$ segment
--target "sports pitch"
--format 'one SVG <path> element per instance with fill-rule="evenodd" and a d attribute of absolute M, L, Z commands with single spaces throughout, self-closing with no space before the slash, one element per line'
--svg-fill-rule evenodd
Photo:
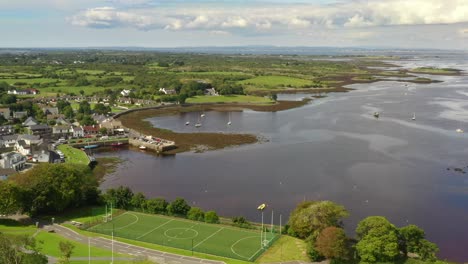
<path fill-rule="evenodd" d="M 177 248 L 215 255 L 247 261 L 253 261 L 268 247 L 275 241 L 277 234 L 268 232 L 264 233 L 263 248 L 262 247 L 261 235 L 259 231 L 237 228 L 224 225 L 209 224 L 205 223 L 157 215 L 152 215 L 134 212 L 127 212 L 116 217 L 110 222 L 100 224 L 89 228 L 89 231 L 110 235 L 114 230 L 114 236 L 146 242 Z"/>

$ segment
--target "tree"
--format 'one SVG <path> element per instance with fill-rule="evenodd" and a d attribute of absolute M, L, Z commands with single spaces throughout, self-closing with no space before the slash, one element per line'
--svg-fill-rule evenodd
<path fill-rule="evenodd" d="M 208 223 L 219 223 L 219 217 L 216 213 L 215 211 L 207 211 L 205 214 L 205 222 Z"/>
<path fill-rule="evenodd" d="M 415 253 L 419 255 L 422 260 L 427 261 L 435 261 L 436 257 L 435 255 L 439 249 L 436 244 L 430 242 L 425 239 L 425 231 L 415 225 L 409 225 L 399 229 L 400 241 L 401 246 L 404 253 L 410 252 L 411 253 Z"/>
<path fill-rule="evenodd" d="M 160 214 L 166 214 L 167 212 L 167 208 L 169 204 L 165 199 L 161 198 L 154 198 L 156 199 L 151 199 L 146 201 L 145 205 L 146 209 L 149 213 Z"/>
<path fill-rule="evenodd" d="M 183 198 L 178 197 L 172 202 L 171 202 L 167 208 L 168 213 L 171 215 L 187 216 L 187 214 L 190 209 L 191 208 Z"/>
<path fill-rule="evenodd" d="M 69 105 L 68 105 L 63 108 L 62 112 L 67 119 L 73 119 L 75 114 L 74 113 L 74 112 L 71 106 Z"/>
<path fill-rule="evenodd" d="M 134 195 L 133 196 L 130 202 L 132 208 L 137 209 L 143 210 L 145 208 L 146 204 L 146 198 L 144 194 L 140 192 L 139 192 Z"/>
<path fill-rule="evenodd" d="M 83 96 L 85 92 L 83 91 L 85 90 L 80 90 L 79 92 L 81 96 Z"/>
<path fill-rule="evenodd" d="M 18 187 L 14 184 L 10 182 L 6 181 L 0 181 L 0 214 L 3 215 L 8 215 L 16 213 L 20 208 L 20 191 Z"/>
<path fill-rule="evenodd" d="M 409 225 L 399 229 L 400 240 L 402 245 L 402 250 L 406 253 L 408 252 L 415 253 L 419 250 L 420 242 L 423 238 L 424 240 L 425 235 L 424 231 L 415 225 Z"/>
<path fill-rule="evenodd" d="M 59 244 L 59 249 L 62 255 L 62 259 L 61 259 L 60 263 L 69 263 L 69 260 L 73 252 L 73 250 L 75 247 L 71 242 L 67 241 L 66 242 L 60 241 Z"/>
<path fill-rule="evenodd" d="M 337 259 L 344 260 L 348 258 L 347 240 L 345 232 L 342 228 L 332 227 L 327 227 L 321 231 L 316 241 L 315 246 L 316 249 L 320 254 L 329 259 Z"/>
<path fill-rule="evenodd" d="M 107 190 L 105 195 L 104 195 L 106 202 L 111 203 L 116 208 L 124 209 L 126 210 L 130 209 L 133 196 L 133 192 L 132 191 L 129 187 L 119 186 L 119 187 L 115 189 L 111 189 L 113 188 Z"/>
<path fill-rule="evenodd" d="M 356 245 L 356 249 L 361 260 L 365 262 L 382 262 L 395 260 L 399 254 L 399 248 L 397 230 L 394 225 L 389 222 L 385 217 L 377 216 L 371 216 L 361 221 L 358 225 L 356 232 L 359 241 Z"/>
<path fill-rule="evenodd" d="M 95 112 L 93 113 L 102 114 L 104 115 L 110 113 L 112 111 L 110 107 L 111 106 L 107 106 L 102 103 L 97 103 L 94 107 L 93 111 Z"/>
<path fill-rule="evenodd" d="M 107 128 L 103 127 L 102 126 L 99 130 L 99 133 L 102 135 L 107 135 L 108 133 L 108 132 Z"/>
<path fill-rule="evenodd" d="M 343 206 L 334 203 L 330 201 L 306 201 L 299 204 L 291 214 L 289 222 L 289 232 L 301 238 L 306 238 L 310 236 L 317 237 L 321 230 L 330 226 L 341 226 L 341 219 L 349 215 Z"/>
<path fill-rule="evenodd" d="M 34 264 L 44 264 L 48 263 L 47 257 L 39 253 L 36 248 L 35 238 L 22 235 L 18 236 L 14 235 L 7 235 L 0 233 L 0 263 L 11 263 Z"/>
<path fill-rule="evenodd" d="M 91 114 L 91 108 L 90 104 L 86 101 L 81 101 L 79 104 L 78 114 L 79 113 L 81 113 L 87 115 Z"/>
<path fill-rule="evenodd" d="M 21 196 L 21 203 L 23 211 L 32 215 L 39 213 L 61 212 L 67 208 L 78 207 L 83 205 L 96 203 L 99 193 L 97 180 L 95 179 L 89 166 L 72 164 L 46 164 L 35 165 L 32 169 L 20 174 L 13 175 L 11 179 L 20 188 Z"/>
<path fill-rule="evenodd" d="M 200 221 L 204 221 L 205 217 L 205 214 L 201 208 L 197 207 L 191 207 L 187 214 L 187 218 L 191 220 Z"/>
<path fill-rule="evenodd" d="M 242 216 L 237 216 L 239 217 L 233 217 L 232 220 L 234 226 L 237 226 L 243 228 L 250 228 L 251 226 L 251 225 L 247 220 L 246 218 Z"/>
<path fill-rule="evenodd" d="M 423 240 L 420 240 L 418 249 L 416 253 L 419 255 L 422 260 L 427 261 L 436 261 L 437 259 L 436 254 L 439 250 L 439 249 L 436 244 L 433 243 L 425 239 L 421 239 Z"/>

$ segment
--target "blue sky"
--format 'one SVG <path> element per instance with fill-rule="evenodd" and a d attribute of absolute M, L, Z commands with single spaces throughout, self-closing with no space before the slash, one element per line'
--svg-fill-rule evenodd
<path fill-rule="evenodd" d="M 120 46 L 161 47 L 266 45 L 285 46 L 384 47 L 415 48 L 468 49 L 468 0 L 462 0 L 260 0 L 194 0 L 190 1 L 174 0 L 23 0 L 11 1 L 1 0 L 0 5 L 0 47 L 65 47 Z"/>

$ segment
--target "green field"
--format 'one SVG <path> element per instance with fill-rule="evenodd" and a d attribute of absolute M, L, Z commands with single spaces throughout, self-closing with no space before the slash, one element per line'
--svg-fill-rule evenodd
<path fill-rule="evenodd" d="M 85 152 L 79 149 L 72 147 L 68 145 L 60 145 L 56 148 L 61 151 L 62 151 L 65 156 L 65 161 L 69 163 L 82 164 L 86 165 L 89 164 L 89 159 Z"/>
<path fill-rule="evenodd" d="M 220 95 L 222 96 L 197 96 L 186 99 L 186 103 L 272 103 L 274 102 L 270 99 L 265 97 L 254 96 L 244 95 L 230 95 L 224 96 Z"/>
<path fill-rule="evenodd" d="M 132 212 L 127 212 L 119 216 L 115 217 L 112 221 L 94 226 L 88 229 L 90 231 L 110 235 L 114 230 L 114 236 L 161 245 L 231 258 L 247 261 L 254 261 L 265 249 L 261 249 L 261 239 L 260 232 L 254 230 L 242 229 L 229 226 L 204 223 L 169 217 Z M 267 247 L 276 239 L 276 234 L 272 233 L 267 233 L 264 243 Z"/>
<path fill-rule="evenodd" d="M 273 88 L 280 87 L 305 87 L 310 86 L 314 83 L 309 80 L 292 77 L 282 76 L 259 76 L 257 77 L 241 81 L 238 83 L 245 85 L 249 85 L 267 87 Z"/>

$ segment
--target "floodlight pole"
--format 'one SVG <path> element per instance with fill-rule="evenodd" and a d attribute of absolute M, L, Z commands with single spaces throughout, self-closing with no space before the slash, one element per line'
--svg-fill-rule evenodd
<path fill-rule="evenodd" d="M 261 230 L 261 248 L 263 248 L 263 237 L 264 221 L 264 213 L 262 209 L 262 213 L 261 217 L 262 221 Z"/>
<path fill-rule="evenodd" d="M 111 263 L 113 264 L 114 262 L 114 223 L 112 223 L 112 244 L 111 242 L 112 246 L 112 258 Z"/>
<path fill-rule="evenodd" d="M 106 202 L 105 209 L 105 222 L 109 221 L 108 220 L 107 206 L 107 204 Z"/>

